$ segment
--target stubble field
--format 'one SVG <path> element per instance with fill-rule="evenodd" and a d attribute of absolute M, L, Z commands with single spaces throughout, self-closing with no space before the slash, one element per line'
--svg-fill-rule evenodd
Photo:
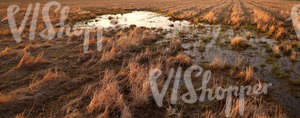
<path fill-rule="evenodd" d="M 209 101 L 187 104 L 179 100 L 176 104 L 170 104 L 171 90 L 167 92 L 161 108 L 157 106 L 153 97 L 149 80 L 149 70 L 156 68 L 163 70 L 163 74 L 159 79 L 159 86 L 162 87 L 167 78 L 171 69 L 180 67 L 184 70 L 193 65 L 199 65 L 206 70 L 211 70 L 212 77 L 208 86 L 212 88 L 221 87 L 225 88 L 232 85 L 241 86 L 260 84 L 260 88 L 263 82 L 268 82 L 273 84 L 266 95 L 249 95 L 245 100 L 245 111 L 242 117 L 239 113 L 239 95 L 232 98 L 231 117 L 279 118 L 292 117 L 300 117 L 299 107 L 300 103 L 300 56 L 300 42 L 297 38 L 290 16 L 292 7 L 300 2 L 284 0 L 101 0 L 97 1 L 93 0 L 59 0 L 61 4 L 71 8 L 67 23 L 72 26 L 79 22 L 85 22 L 100 15 L 109 14 L 129 13 L 133 11 L 152 11 L 168 17 L 173 21 L 182 20 L 189 21 L 193 26 L 187 31 L 178 31 L 173 38 L 167 38 L 167 34 L 171 32 L 156 28 L 139 27 L 134 25 L 121 29 L 109 29 L 103 32 L 102 42 L 103 46 L 101 52 L 97 51 L 95 34 L 91 34 L 90 47 L 88 54 L 83 52 L 83 36 L 65 36 L 49 40 L 43 39 L 37 35 L 35 40 L 29 41 L 30 25 L 26 25 L 22 36 L 22 43 L 16 43 L 10 31 L 7 20 L 0 22 L 0 117 L 7 118 L 55 117 L 74 118 L 120 118 L 151 118 L 165 117 L 170 118 L 192 118 L 205 117 L 214 118 L 225 117 L 225 109 L 226 99 Z M 6 18 L 8 5 L 19 4 L 22 10 L 16 16 L 16 22 L 21 23 L 28 4 L 40 2 L 43 6 L 48 0 L 0 0 L 0 20 Z M 41 17 L 38 18 L 37 33 L 45 27 Z M 59 22 L 59 12 L 50 14 L 53 23 Z M 193 77 L 192 80 L 195 87 L 201 87 L 201 79 Z M 184 45 L 197 44 L 197 53 L 189 53 L 193 50 Z M 214 26 L 220 26 L 220 35 L 214 38 Z M 182 94 L 188 91 L 182 86 L 178 93 Z M 173 87 L 173 80 L 169 86 Z M 199 25 L 199 23 L 208 25 Z"/>

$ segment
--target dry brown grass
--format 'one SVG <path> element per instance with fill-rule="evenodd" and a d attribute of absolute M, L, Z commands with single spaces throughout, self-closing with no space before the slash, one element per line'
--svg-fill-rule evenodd
<path fill-rule="evenodd" d="M 231 21 L 234 25 L 239 26 L 242 24 L 245 19 L 244 13 L 242 9 L 240 4 L 239 3 L 235 3 L 233 8 L 232 9 L 231 17 Z"/>
<path fill-rule="evenodd" d="M 207 20 L 209 22 L 215 23 L 217 21 L 217 17 L 214 12 L 215 11 L 212 11 L 210 12 L 203 17 L 203 19 Z"/>
<path fill-rule="evenodd" d="M 256 22 L 266 22 L 271 21 L 272 17 L 271 19 L 270 15 L 263 11 L 259 9 L 255 9 L 253 10 L 254 14 L 254 15 L 258 16 L 253 20 Z"/>
<path fill-rule="evenodd" d="M 270 15 L 263 11 L 259 9 L 254 9 L 253 12 L 254 17 L 253 22 L 257 23 L 257 28 L 263 30 L 261 31 L 266 31 L 268 26 L 268 22 L 272 21 L 275 19 L 270 16 Z"/>
<path fill-rule="evenodd" d="M 102 110 L 105 110 L 96 117 L 101 118 L 106 118 L 111 117 L 111 114 L 110 113 L 114 111 L 120 111 L 121 113 L 121 117 L 124 118 L 131 118 L 132 116 L 131 112 L 129 108 L 126 104 L 125 101 L 124 96 L 121 92 L 119 84 L 117 83 L 120 83 L 116 80 L 115 73 L 111 71 L 106 71 L 104 76 L 100 83 L 101 87 L 97 88 L 95 92 L 94 92 L 91 100 L 88 106 L 87 107 L 88 112 L 98 113 Z"/>
<path fill-rule="evenodd" d="M 246 34 L 245 35 L 247 40 L 249 40 L 251 37 L 251 32 L 246 32 Z"/>
<path fill-rule="evenodd" d="M 244 79 L 242 80 L 244 81 L 251 81 L 254 77 L 253 67 L 252 66 L 248 66 L 250 67 L 247 67 L 242 71 L 237 74 L 236 78 Z"/>
<path fill-rule="evenodd" d="M 268 35 L 270 35 L 274 34 L 275 30 L 276 32 L 276 27 L 277 26 L 273 25 L 269 28 Z"/>
<path fill-rule="evenodd" d="M 232 47 L 238 49 L 239 48 L 243 48 L 247 46 L 246 39 L 245 41 L 242 37 L 236 36 L 238 37 L 234 37 L 231 41 L 232 42 L 230 42 Z"/>
<path fill-rule="evenodd" d="M 227 64 L 226 65 L 226 61 L 222 61 L 219 57 L 215 57 L 213 61 L 211 62 L 209 66 L 210 66 L 211 69 L 217 70 L 226 68 Z"/>
<path fill-rule="evenodd" d="M 140 63 L 145 63 L 150 61 L 153 56 L 158 55 L 158 52 L 152 51 L 148 48 L 143 52 L 141 53 L 136 57 L 136 61 Z"/>
<path fill-rule="evenodd" d="M 276 45 L 274 45 L 272 49 L 275 56 L 280 56 L 280 47 Z"/>
<path fill-rule="evenodd" d="M 293 51 L 291 51 L 290 60 L 292 61 L 296 61 L 297 57 L 297 51 L 296 53 L 293 49 Z"/>
<path fill-rule="evenodd" d="M 0 111 L 9 111 L 6 116 L 14 116 L 33 104 L 38 106 L 34 108 L 35 113 L 28 113 L 33 117 L 47 117 L 47 113 L 53 110 L 56 117 L 66 117 L 69 112 L 61 111 L 60 107 L 72 102 L 74 106 L 66 106 L 78 114 L 73 117 L 94 117 L 98 116 L 99 118 L 118 117 L 126 118 L 135 117 L 150 117 L 163 117 L 165 108 L 156 108 L 152 103 L 151 95 L 147 78 L 149 67 L 169 68 L 176 66 L 182 66 L 189 67 L 192 63 L 192 59 L 188 56 L 180 52 L 180 40 L 173 40 L 169 45 L 172 52 L 168 52 L 164 50 L 166 48 L 157 47 L 152 42 L 157 39 L 149 29 L 137 28 L 132 28 L 125 31 L 118 32 L 108 31 L 103 40 L 103 52 L 89 52 L 86 56 L 88 64 L 76 63 L 82 57 L 77 55 L 79 51 L 78 44 L 82 43 L 80 37 L 72 38 L 80 41 L 72 40 L 65 46 L 73 48 L 66 48 L 49 41 L 49 44 L 54 48 L 43 47 L 39 44 L 26 45 L 24 49 L 19 49 L 25 52 L 21 60 L 17 64 L 12 60 L 12 65 L 16 64 L 18 69 L 11 71 L 18 76 L 5 76 L 0 85 L 10 84 L 12 88 L 3 88 L 3 91 L 16 92 L 15 89 L 19 89 L 28 88 L 24 84 L 33 77 L 37 80 L 28 86 L 35 91 L 21 91 L 20 95 L 26 94 L 29 99 L 16 101 L 4 109 L 0 103 Z M 162 0 L 128 0 L 123 1 L 117 0 L 113 2 L 109 0 L 94 1 L 90 0 L 82 0 L 76 1 L 80 4 L 74 4 L 74 1 L 60 1 L 72 7 L 70 19 L 83 20 L 96 16 L 95 13 L 102 14 L 109 12 L 113 9 L 119 13 L 121 9 L 154 8 L 159 12 L 167 13 L 175 17 L 179 17 L 183 19 L 193 19 L 194 23 L 204 20 L 215 23 L 228 23 L 230 20 L 233 24 L 242 25 L 243 23 L 257 25 L 258 29 L 274 34 L 278 37 L 286 33 L 286 29 L 289 25 L 285 23 L 280 25 L 280 19 L 272 17 L 273 9 L 268 12 L 249 4 L 249 0 L 243 1 L 234 0 L 232 8 L 230 2 L 218 0 L 214 1 L 204 0 L 199 1 L 193 0 L 180 1 L 176 0 L 160 1 Z M 250 102 L 254 100 L 252 99 L 246 101 L 246 117 L 273 117 L 269 115 L 274 113 L 275 109 L 269 110 L 270 106 L 276 104 L 273 101 L 271 105 L 261 102 Z M 211 111 L 215 106 L 209 106 L 209 109 L 205 109 L 202 117 L 219 117 L 222 110 L 219 109 Z M 210 66 L 215 69 L 226 69 L 227 63 L 216 57 Z M 243 79 L 248 80 L 253 80 L 253 67 L 248 67 L 243 70 Z M 28 71 L 20 68 L 29 67 L 36 68 L 48 61 L 48 57 L 51 61 L 49 67 L 44 67 L 39 70 Z M 5 55 L 18 47 L 8 48 L 2 47 L 1 55 Z M 73 78 L 62 83 L 54 83 L 63 79 L 65 74 Z M 236 41 L 232 40 L 232 45 L 240 46 L 242 40 L 238 39 Z M 45 56 L 41 53 L 35 51 L 39 48 L 45 48 Z M 0 95 L 0 102 L 8 99 L 6 95 Z M 81 92 L 86 86 L 95 87 L 87 91 Z M 178 116 L 184 116 L 186 112 L 182 109 Z M 5 9 L 8 3 L 17 3 L 14 1 L 5 1 Z M 232 117 L 238 117 L 237 111 L 233 111 Z M 57 65 L 61 70 L 49 70 L 49 68 L 56 68 Z M 42 89 L 34 89 L 42 86 L 49 89 L 46 90 Z M 31 100 L 31 96 L 41 96 L 41 97 Z M 27 2 L 17 0 L 17 2 L 28 4 Z M 253 9 L 257 9 L 261 13 L 253 12 Z M 276 9 L 285 7 L 276 5 Z M 257 22 L 244 22 L 253 20 L 254 18 Z M 37 29 L 42 29 L 43 25 L 39 25 Z M 9 34 L 0 32 L 0 36 Z M 61 40 L 54 40 L 61 43 L 66 44 Z M 96 40 L 91 40 L 90 44 L 94 44 Z M 56 18 L 53 20 L 57 20 L 58 13 L 55 13 Z M 42 72 L 40 77 L 35 74 Z M 280 13 L 286 14 L 286 9 Z M 26 38 L 28 37 L 25 33 L 22 37 Z M 17 104 L 18 110 L 13 106 Z M 258 112 L 256 111 L 266 111 L 266 113 Z M 223 75 L 218 72 L 218 77 Z M 242 3 L 246 9 L 242 9 Z M 4 43 L 0 43 L 6 46 L 7 42 Z M 238 62 L 237 66 L 243 65 Z M 36 56 L 30 55 L 40 53 Z M 16 115 L 22 118 L 23 115 Z M 292 59 L 293 51 L 290 55 Z M 48 96 L 43 96 L 45 92 Z M 87 56 L 94 55 L 90 58 Z M 223 105 L 224 101 L 219 104 Z M 249 18 L 244 16 L 252 16 Z M 8 44 L 11 46 L 16 44 Z M 236 110 L 235 106 L 232 110 Z"/>
<path fill-rule="evenodd" d="M 5 95 L 1 93 L 0 94 L 0 103 L 5 103 L 9 102 L 14 98 L 10 95 Z"/>
<path fill-rule="evenodd" d="M 240 112 L 239 111 L 240 107 L 239 103 L 240 105 L 241 100 L 237 98 L 233 98 L 232 103 L 232 104 L 229 115 L 233 118 L 250 118 L 248 117 L 255 118 L 274 118 L 272 117 L 279 118 L 286 118 L 287 116 L 287 114 L 283 111 L 284 109 L 279 105 L 275 105 L 271 103 L 264 101 L 263 102 L 263 97 L 250 96 L 252 97 L 244 99 L 244 111 L 243 116 L 240 116 Z M 215 110 L 208 109 L 203 112 L 199 113 L 198 114 L 193 116 L 194 117 L 201 118 L 203 117 L 208 118 L 212 118 L 225 117 L 225 106 L 223 109 L 223 107 L 217 111 L 220 111 L 218 112 L 213 111 Z M 213 105 L 216 105 L 220 103 L 217 103 Z"/>
<path fill-rule="evenodd" d="M 95 93 L 92 99 L 87 108 L 91 113 L 93 110 L 102 109 L 106 107 L 107 106 L 113 108 L 118 107 L 122 104 L 116 102 L 118 102 L 122 98 L 120 93 L 119 90 L 118 86 L 116 82 L 112 82 L 114 83 L 109 83 L 103 87 L 103 90 L 99 90 L 96 92 Z"/>
<path fill-rule="evenodd" d="M 31 83 L 33 84 L 30 84 L 28 88 L 32 89 L 36 88 L 40 86 L 43 86 L 44 83 L 48 83 L 52 81 L 55 81 L 55 79 L 60 79 L 64 76 L 60 74 L 59 74 L 58 70 L 55 68 L 56 69 L 52 70 L 49 69 L 46 74 L 45 74 L 41 80 L 36 80 L 38 81 Z"/>
<path fill-rule="evenodd" d="M 181 49 L 181 41 L 177 39 L 173 39 L 170 44 L 170 47 L 172 51 L 177 51 Z"/>
<path fill-rule="evenodd" d="M 130 85 L 131 93 L 130 93 L 134 101 L 134 104 L 138 105 L 142 105 L 148 102 L 151 95 L 150 86 L 150 84 L 147 78 L 148 78 L 147 71 L 141 66 L 134 62 L 130 62 L 129 65 L 129 81 Z"/>
<path fill-rule="evenodd" d="M 102 87 L 95 92 L 87 108 L 89 112 L 91 112 L 95 110 L 103 109 L 107 107 L 114 109 L 119 107 L 123 104 L 121 103 L 117 103 L 121 101 L 122 97 L 121 92 L 120 94 L 118 83 L 115 81 L 112 82 L 103 82 L 103 87 Z M 109 77 L 113 76 L 111 75 L 106 75 L 107 79 L 111 79 Z M 105 80 L 108 81 L 110 80 Z"/>
<path fill-rule="evenodd" d="M 242 37 L 236 37 L 231 40 L 231 45 L 234 46 L 238 46 L 241 42 L 243 40 Z"/>
<path fill-rule="evenodd" d="M 27 44 L 23 50 L 25 52 L 31 52 L 39 48 L 40 48 L 40 44 L 34 44 L 28 43 L 30 44 Z"/>
<path fill-rule="evenodd" d="M 16 114 L 15 118 L 25 118 L 24 113 L 22 113 L 17 115 Z"/>
<path fill-rule="evenodd" d="M 130 108 L 128 106 L 124 106 L 121 112 L 122 112 L 121 118 L 132 118 L 133 116 L 131 113 Z"/>
<path fill-rule="evenodd" d="M 169 57 L 167 60 L 167 67 L 170 67 L 168 68 L 176 66 L 187 67 L 191 65 L 192 63 L 192 61 L 190 57 L 185 54 L 181 53 L 179 54 L 175 57 Z"/>
<path fill-rule="evenodd" d="M 0 57 L 3 56 L 7 55 L 9 52 L 10 50 L 7 46 L 5 49 L 0 52 Z"/>
<path fill-rule="evenodd" d="M 238 57 L 235 62 L 234 66 L 237 68 L 238 68 L 242 65 L 244 64 L 244 60 L 240 57 Z"/>
<path fill-rule="evenodd" d="M 103 54 L 100 60 L 100 62 L 104 63 L 108 63 L 113 62 L 111 63 L 118 61 L 118 58 L 121 54 L 121 52 L 117 51 L 117 49 L 116 48 L 112 48 L 111 50 L 103 52 Z"/>
<path fill-rule="evenodd" d="M 3 36 L 7 36 L 11 35 L 11 31 L 8 29 L 1 29 L 0 31 L 0 35 Z"/>
<path fill-rule="evenodd" d="M 106 107 L 104 112 L 97 116 L 97 118 L 110 118 L 109 113 L 109 107 L 108 106 Z"/>
<path fill-rule="evenodd" d="M 288 30 L 286 28 L 282 27 L 278 27 L 277 31 L 275 35 L 275 38 L 280 38 L 284 36 L 288 33 Z"/>
<path fill-rule="evenodd" d="M 264 30 L 268 32 L 268 29 L 277 29 L 272 34 L 277 37 L 280 35 L 286 35 L 286 33 L 282 33 L 282 31 L 290 31 L 289 27 L 292 25 L 288 22 L 286 22 L 283 20 L 290 16 L 290 9 L 294 5 L 298 3 L 297 1 L 291 1 L 275 0 L 277 1 L 265 0 L 256 1 L 248 0 L 237 0 L 227 1 L 217 0 L 213 1 L 209 0 L 200 0 L 202 1 L 190 0 L 185 1 L 171 0 L 164 1 L 158 0 L 153 0 L 149 1 L 145 0 L 128 0 L 122 1 L 118 0 L 114 2 L 107 0 L 96 1 L 90 0 L 80 0 L 75 2 L 79 4 L 74 4 L 72 0 L 60 1 L 71 7 L 71 13 L 75 13 L 81 17 L 74 15 L 69 16 L 73 19 L 79 19 L 83 20 L 92 16 L 97 16 L 94 14 L 99 14 L 123 12 L 127 10 L 123 9 L 142 9 L 144 8 L 155 9 L 155 11 L 164 13 L 169 15 L 174 19 L 185 19 L 193 21 L 200 21 L 205 20 L 211 23 L 228 23 L 229 21 L 234 24 L 256 25 L 259 30 Z M 19 0 L 16 1 L 11 1 L 3 4 L 15 4 L 19 2 Z M 282 26 L 286 30 L 280 30 Z M 26 1 L 23 5 L 29 4 Z M 58 17 L 57 13 L 53 16 Z M 3 5 L 4 8 L 8 6 Z M 275 26 L 271 28 L 273 24 Z M 94 9 L 98 8 L 98 10 Z M 107 9 L 109 10 L 102 10 Z"/>
<path fill-rule="evenodd" d="M 245 105 L 245 111 L 243 117 L 263 118 L 269 118 L 273 117 L 280 118 L 286 117 L 286 113 L 285 115 L 282 111 L 283 109 L 279 106 L 275 105 L 271 105 L 265 106 L 262 104 L 270 104 L 264 102 L 261 97 L 255 97 L 257 98 L 249 99 L 245 99 L 244 103 Z M 239 104 L 240 100 L 238 99 L 237 99 L 233 101 L 233 104 L 230 116 L 233 117 L 240 117 L 239 112 Z M 272 115 L 268 114 L 269 111 L 269 113 L 273 111 L 274 110 L 273 114 Z"/>
<path fill-rule="evenodd" d="M 253 68 L 254 67 L 250 66 L 246 68 L 245 75 L 245 80 L 248 81 L 252 79 L 254 75 L 252 74 L 254 74 L 253 69 Z"/>
<path fill-rule="evenodd" d="M 286 44 L 282 44 L 282 46 L 284 54 L 289 55 L 290 55 L 291 51 L 292 53 L 293 46 L 291 44 L 285 43 Z"/>
<path fill-rule="evenodd" d="M 30 53 L 25 52 L 23 57 L 21 59 L 16 67 L 17 69 L 23 67 L 34 67 L 40 64 L 42 64 L 47 62 L 46 59 L 43 58 L 44 53 L 42 52 L 40 53 L 35 57 L 30 56 Z"/>

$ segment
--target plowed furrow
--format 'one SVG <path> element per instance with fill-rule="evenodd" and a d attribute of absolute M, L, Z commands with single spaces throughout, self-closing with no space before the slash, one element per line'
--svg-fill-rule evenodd
<path fill-rule="evenodd" d="M 210 6 L 203 8 L 198 11 L 195 12 L 198 12 L 193 15 L 189 17 L 187 17 L 187 19 L 191 19 L 195 17 L 198 17 L 207 12 L 214 8 L 226 3 L 226 0 L 224 0 L 222 1 L 217 3 L 211 6 Z"/>

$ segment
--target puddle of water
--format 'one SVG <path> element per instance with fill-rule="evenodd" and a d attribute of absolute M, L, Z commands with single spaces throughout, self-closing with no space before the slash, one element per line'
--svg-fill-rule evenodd
<path fill-rule="evenodd" d="M 84 28 L 95 27 L 105 28 L 114 27 L 117 25 L 119 25 L 123 27 L 128 27 L 131 25 L 135 25 L 141 27 L 153 28 L 172 29 L 180 29 L 184 27 L 188 27 L 190 26 L 190 22 L 186 21 L 170 21 L 168 17 L 163 16 L 160 14 L 152 12 L 144 11 L 134 11 L 134 12 L 123 14 L 118 14 L 114 15 L 110 14 L 107 15 L 103 15 L 94 19 L 84 22 L 78 23 L 77 26 L 78 27 Z"/>
<path fill-rule="evenodd" d="M 152 28 L 157 29 L 163 29 L 157 34 L 164 34 L 166 39 L 167 38 L 172 38 L 176 37 L 182 33 L 181 35 L 184 35 L 184 38 L 191 38 L 196 35 L 199 36 L 212 36 L 213 38 L 217 38 L 220 30 L 220 25 L 219 25 L 197 24 L 199 25 L 192 24 L 188 21 L 184 20 L 178 21 L 173 21 L 169 20 L 170 18 L 157 13 L 146 11 L 132 11 L 134 12 L 123 14 L 111 14 L 103 15 L 99 16 L 94 19 L 89 20 L 76 23 L 75 26 L 77 28 L 94 28 L 96 27 L 105 29 L 121 27 L 119 28 L 131 27 L 129 26 L 134 25 L 140 27 L 144 27 L 152 29 Z M 201 28 L 198 27 L 201 26 Z"/>

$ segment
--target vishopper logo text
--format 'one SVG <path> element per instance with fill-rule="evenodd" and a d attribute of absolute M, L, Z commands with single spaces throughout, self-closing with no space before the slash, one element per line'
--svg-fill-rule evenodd
<path fill-rule="evenodd" d="M 162 75 L 162 71 L 159 69 L 154 69 L 150 70 L 149 75 L 149 79 L 153 96 L 156 103 L 159 107 L 163 107 L 163 100 L 165 96 L 169 86 L 172 79 L 174 79 L 173 88 L 171 92 L 171 96 L 170 100 L 171 104 L 176 104 L 178 100 L 178 91 L 182 82 L 183 82 L 188 91 L 188 92 L 180 96 L 181 100 L 185 103 L 190 104 L 196 103 L 198 101 L 200 102 L 218 100 L 222 100 L 226 98 L 225 111 L 226 117 L 229 117 L 231 109 L 233 96 L 239 97 L 239 113 L 242 117 L 244 113 L 245 97 L 251 95 L 256 95 L 267 94 L 268 88 L 272 86 L 272 83 L 267 83 L 257 84 L 253 86 L 247 85 L 249 86 L 232 86 L 225 88 L 218 87 L 214 90 L 206 87 L 209 82 L 212 74 L 210 70 L 205 71 L 201 66 L 193 65 L 184 71 L 184 75 L 181 75 L 183 71 L 181 66 L 177 69 L 176 73 L 174 68 L 171 68 L 169 73 L 167 79 L 163 85 L 160 92 L 158 88 L 157 79 Z M 202 88 L 195 89 L 192 83 L 191 77 L 193 72 L 196 78 L 202 77 Z M 201 95 L 198 97 L 196 91 L 201 91 Z"/>
<path fill-rule="evenodd" d="M 45 4 L 41 11 L 44 24 L 46 28 L 42 30 L 39 34 L 40 37 L 44 39 L 51 40 L 55 38 L 61 38 L 65 35 L 69 37 L 75 36 L 79 36 L 84 35 L 84 45 L 83 49 L 84 53 L 88 52 L 89 45 L 90 33 L 96 33 L 97 46 L 97 50 L 101 52 L 102 46 L 101 40 L 102 36 L 102 33 L 103 29 L 97 28 L 90 28 L 82 29 L 72 28 L 71 26 L 64 24 L 67 19 L 70 9 L 68 6 L 63 6 L 59 3 L 55 1 L 52 1 Z M 29 21 L 29 16 L 32 16 L 30 24 L 29 35 L 29 40 L 34 40 L 36 35 L 37 23 L 41 7 L 40 3 L 36 3 L 33 9 L 33 4 L 29 4 L 26 10 L 25 16 L 24 17 L 19 27 L 17 27 L 15 16 L 20 10 L 20 6 L 16 5 L 12 5 L 8 7 L 7 12 L 7 17 L 2 20 L 2 22 L 8 19 L 8 23 L 12 34 L 16 42 L 19 43 L 22 41 L 22 34 L 26 25 Z M 54 12 L 56 12 L 60 11 L 59 23 L 55 24 L 52 24 L 50 17 L 50 9 L 55 7 Z M 55 31 L 55 27 L 59 27 L 59 28 L 58 32 Z"/>
<path fill-rule="evenodd" d="M 298 39 L 300 39 L 300 28 L 299 19 L 300 9 L 300 5 L 297 5 L 293 6 L 293 7 L 291 11 L 291 17 L 294 29 L 296 33 Z"/>

